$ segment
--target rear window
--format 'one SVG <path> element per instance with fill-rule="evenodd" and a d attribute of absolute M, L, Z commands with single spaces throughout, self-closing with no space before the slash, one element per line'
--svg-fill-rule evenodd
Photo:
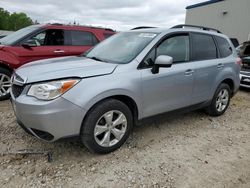
<path fill-rule="evenodd" d="M 223 59 L 223 57 L 227 57 L 232 54 L 232 49 L 230 45 L 226 39 L 221 37 L 216 36 L 216 38 L 215 36 L 217 42 L 220 53 L 220 55 Z"/>
<path fill-rule="evenodd" d="M 212 36 L 204 34 L 194 34 L 193 32 L 192 37 L 192 59 L 196 61 L 203 60 L 216 59 L 217 57 L 217 50 Z"/>
<path fill-rule="evenodd" d="M 82 31 L 71 31 L 72 45 L 75 46 L 93 46 L 97 44 L 98 42 L 97 38 L 90 32 Z"/>

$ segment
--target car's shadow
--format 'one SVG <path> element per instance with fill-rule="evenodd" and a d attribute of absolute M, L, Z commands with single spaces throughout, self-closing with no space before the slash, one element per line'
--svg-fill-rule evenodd
<path fill-rule="evenodd" d="M 240 89 L 241 91 L 250 92 L 250 88 L 240 87 Z"/>
<path fill-rule="evenodd" d="M 145 119 L 134 126 L 133 132 L 132 132 L 130 137 L 126 143 L 117 151 L 113 153 L 106 155 L 106 157 L 112 156 L 116 153 L 123 152 L 120 150 L 128 151 L 125 149 L 132 148 L 143 148 L 143 143 L 145 140 L 142 139 L 149 139 L 142 136 L 148 135 L 150 137 L 154 137 L 155 134 L 163 134 L 167 135 L 170 130 L 181 129 L 185 126 L 190 126 L 191 131 L 196 126 L 191 125 L 190 121 L 195 118 L 198 120 L 203 119 L 208 116 L 201 110 L 191 112 L 167 113 L 155 116 Z M 62 158 L 69 158 L 69 152 L 71 159 L 76 159 L 77 157 L 80 161 L 82 157 L 86 159 L 85 157 L 96 157 L 100 155 L 89 152 L 87 148 L 82 144 L 79 137 L 73 137 L 61 139 L 52 144 L 55 156 L 59 161 L 61 157 Z M 175 130 L 173 137 L 177 136 L 183 134 Z M 160 139 L 160 137 L 154 139 Z"/>

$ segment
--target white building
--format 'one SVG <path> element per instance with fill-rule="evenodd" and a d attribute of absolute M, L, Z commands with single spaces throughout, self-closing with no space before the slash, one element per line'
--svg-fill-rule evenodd
<path fill-rule="evenodd" d="M 237 38 L 240 43 L 247 41 L 250 37 L 250 0 L 211 0 L 205 2 L 192 5 L 186 7 L 186 24 L 197 25 L 215 28 L 219 30 L 223 33 L 227 35 L 231 38 Z"/>

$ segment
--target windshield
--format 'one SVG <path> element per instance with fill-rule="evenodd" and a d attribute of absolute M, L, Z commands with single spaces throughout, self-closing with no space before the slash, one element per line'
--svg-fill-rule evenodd
<path fill-rule="evenodd" d="M 113 36 L 107 39 L 95 47 L 86 54 L 86 57 L 98 60 L 112 63 L 123 64 L 128 63 L 136 57 L 153 39 L 157 35 L 156 33 L 140 32 L 123 32 L 125 33 L 120 33 Z"/>
<path fill-rule="evenodd" d="M 18 41 L 20 39 L 24 37 L 28 34 L 29 34 L 34 31 L 38 29 L 39 28 L 41 27 L 37 25 L 32 25 L 34 26 L 30 26 L 19 30 L 13 33 L 12 33 L 1 39 L 0 40 L 0 44 L 9 45 L 11 45 Z"/>

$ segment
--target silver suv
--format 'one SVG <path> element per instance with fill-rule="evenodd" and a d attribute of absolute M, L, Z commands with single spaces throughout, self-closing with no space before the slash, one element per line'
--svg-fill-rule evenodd
<path fill-rule="evenodd" d="M 192 109 L 204 108 L 210 116 L 221 116 L 228 107 L 231 97 L 237 92 L 240 82 L 239 76 L 240 68 L 240 61 L 234 48 L 228 37 L 220 33 L 202 27 L 196 28 L 186 27 L 182 25 L 169 29 L 152 28 L 148 29 L 137 29 L 117 34 L 104 41 L 82 56 L 74 57 L 66 57 L 54 59 L 37 61 L 23 66 L 17 70 L 12 77 L 12 87 L 11 92 L 13 108 L 19 124 L 29 133 L 40 139 L 51 142 L 61 138 L 78 135 L 86 147 L 97 153 L 106 153 L 114 151 L 122 145 L 128 137 L 134 124 L 140 120 L 154 115 L 181 109 Z"/>

